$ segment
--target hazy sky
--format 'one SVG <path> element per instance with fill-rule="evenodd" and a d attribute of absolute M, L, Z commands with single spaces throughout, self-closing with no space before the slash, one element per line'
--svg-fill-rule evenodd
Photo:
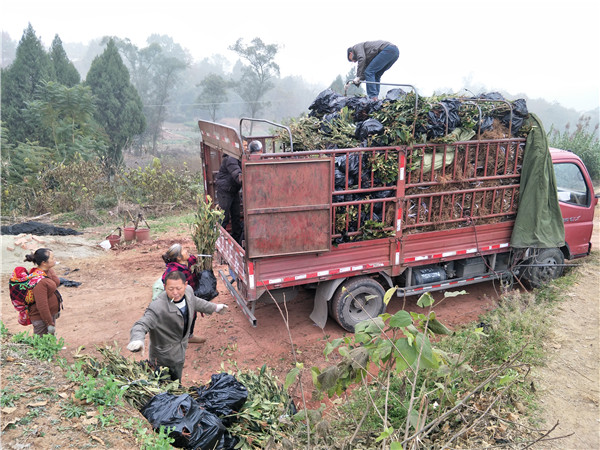
<path fill-rule="evenodd" d="M 348 0 L 255 1 L 243 0 L 186 1 L 180 0 L 105 0 L 98 2 L 79 0 L 3 0 L 0 4 L 0 22 L 3 30 L 18 42 L 29 22 L 47 47 L 57 33 L 64 43 L 83 42 L 109 34 L 130 39 L 139 47 L 145 46 L 147 37 L 154 33 L 168 35 L 188 50 L 196 60 L 218 53 L 233 61 L 238 57 L 227 48 L 241 37 L 248 43 L 255 37 L 281 46 L 276 62 L 280 65 L 282 76 L 297 75 L 310 82 L 329 85 L 337 75 L 345 76 L 352 66 L 346 59 L 346 48 L 364 40 L 385 39 L 398 45 L 401 57 L 384 76 L 382 82 L 414 85 L 422 95 L 430 95 L 434 89 L 458 91 L 468 82 L 486 91 L 503 90 L 513 95 L 524 93 L 531 98 L 543 98 L 580 111 L 592 110 L 600 105 L 600 0 L 508 0 L 493 2 L 482 0 L 387 0 L 376 2 Z"/>

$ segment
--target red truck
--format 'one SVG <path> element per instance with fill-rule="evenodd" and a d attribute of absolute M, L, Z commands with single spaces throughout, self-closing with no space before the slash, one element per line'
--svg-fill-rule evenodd
<path fill-rule="evenodd" d="M 426 291 L 446 290 L 489 280 L 500 280 L 508 283 L 517 278 L 537 287 L 562 274 L 566 261 L 590 254 L 594 209 L 598 201 L 587 170 L 580 158 L 571 152 L 552 149 L 550 153 L 557 185 L 549 191 L 557 193 L 565 232 L 552 248 L 515 247 L 511 242 L 519 205 L 521 171 L 527 139 L 473 140 L 448 144 L 423 144 L 407 146 L 354 148 L 297 152 L 281 147 L 274 137 L 244 137 L 236 128 L 199 120 L 205 193 L 215 199 L 214 180 L 224 154 L 241 159 L 244 239 L 241 247 L 222 226 L 216 246 L 217 257 L 229 266 L 229 275 L 220 270 L 221 277 L 252 325 L 256 327 L 255 306 L 257 301 L 291 296 L 300 286 L 314 290 L 314 307 L 310 318 L 323 329 L 329 313 L 344 329 L 352 332 L 358 322 L 382 313 L 386 309 L 383 299 L 386 289 L 396 286 L 398 296 L 421 294 Z M 241 142 L 259 138 L 267 152 L 257 156 L 246 153 Z M 545 228 L 544 217 L 536 217 L 537 227 Z M 562 231 L 563 224 L 549 224 Z"/>

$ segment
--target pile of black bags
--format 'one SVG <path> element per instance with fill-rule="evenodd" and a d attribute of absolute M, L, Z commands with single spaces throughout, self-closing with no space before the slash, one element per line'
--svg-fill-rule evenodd
<path fill-rule="evenodd" d="M 247 388 L 233 376 L 226 373 L 212 374 L 210 384 L 195 389 L 199 397 L 195 398 L 188 394 L 176 395 L 165 392 L 155 396 L 142 408 L 141 412 L 150 423 L 155 431 L 159 430 L 161 426 L 172 429 L 168 435 L 176 441 L 172 444 L 176 447 L 190 449 L 234 449 L 239 440 L 230 434 L 227 428 L 235 419 L 234 414 L 239 411 L 247 400 L 248 394 Z"/>

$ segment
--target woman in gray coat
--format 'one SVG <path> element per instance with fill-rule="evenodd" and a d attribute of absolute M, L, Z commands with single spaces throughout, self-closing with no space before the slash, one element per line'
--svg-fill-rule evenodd
<path fill-rule="evenodd" d="M 149 358 L 150 364 L 157 368 L 162 366 L 168 368 L 172 380 L 177 380 L 181 381 L 182 373 L 192 320 L 196 312 L 208 314 L 216 313 L 223 313 L 229 308 L 223 304 L 215 304 L 194 296 L 193 290 L 188 284 L 183 273 L 175 270 L 167 275 L 165 281 L 165 291 L 160 294 L 155 301 L 151 302 L 144 314 L 132 327 L 130 333 L 130 341 L 127 347 L 130 351 L 135 352 L 143 350 L 145 335 L 150 334 Z"/>

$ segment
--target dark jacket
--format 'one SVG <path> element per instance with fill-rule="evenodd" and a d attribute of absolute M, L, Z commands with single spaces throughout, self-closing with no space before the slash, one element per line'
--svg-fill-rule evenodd
<path fill-rule="evenodd" d="M 224 155 L 219 171 L 216 176 L 215 183 L 219 191 L 232 193 L 236 193 L 241 187 L 240 177 L 242 172 L 241 167 L 241 162 L 237 159 L 230 156 Z"/>
<path fill-rule="evenodd" d="M 369 41 L 357 44 L 352 47 L 352 51 L 358 64 L 357 67 L 357 77 L 364 81 L 364 72 L 370 63 L 383 49 L 392 44 L 390 42 L 381 40 Z"/>

